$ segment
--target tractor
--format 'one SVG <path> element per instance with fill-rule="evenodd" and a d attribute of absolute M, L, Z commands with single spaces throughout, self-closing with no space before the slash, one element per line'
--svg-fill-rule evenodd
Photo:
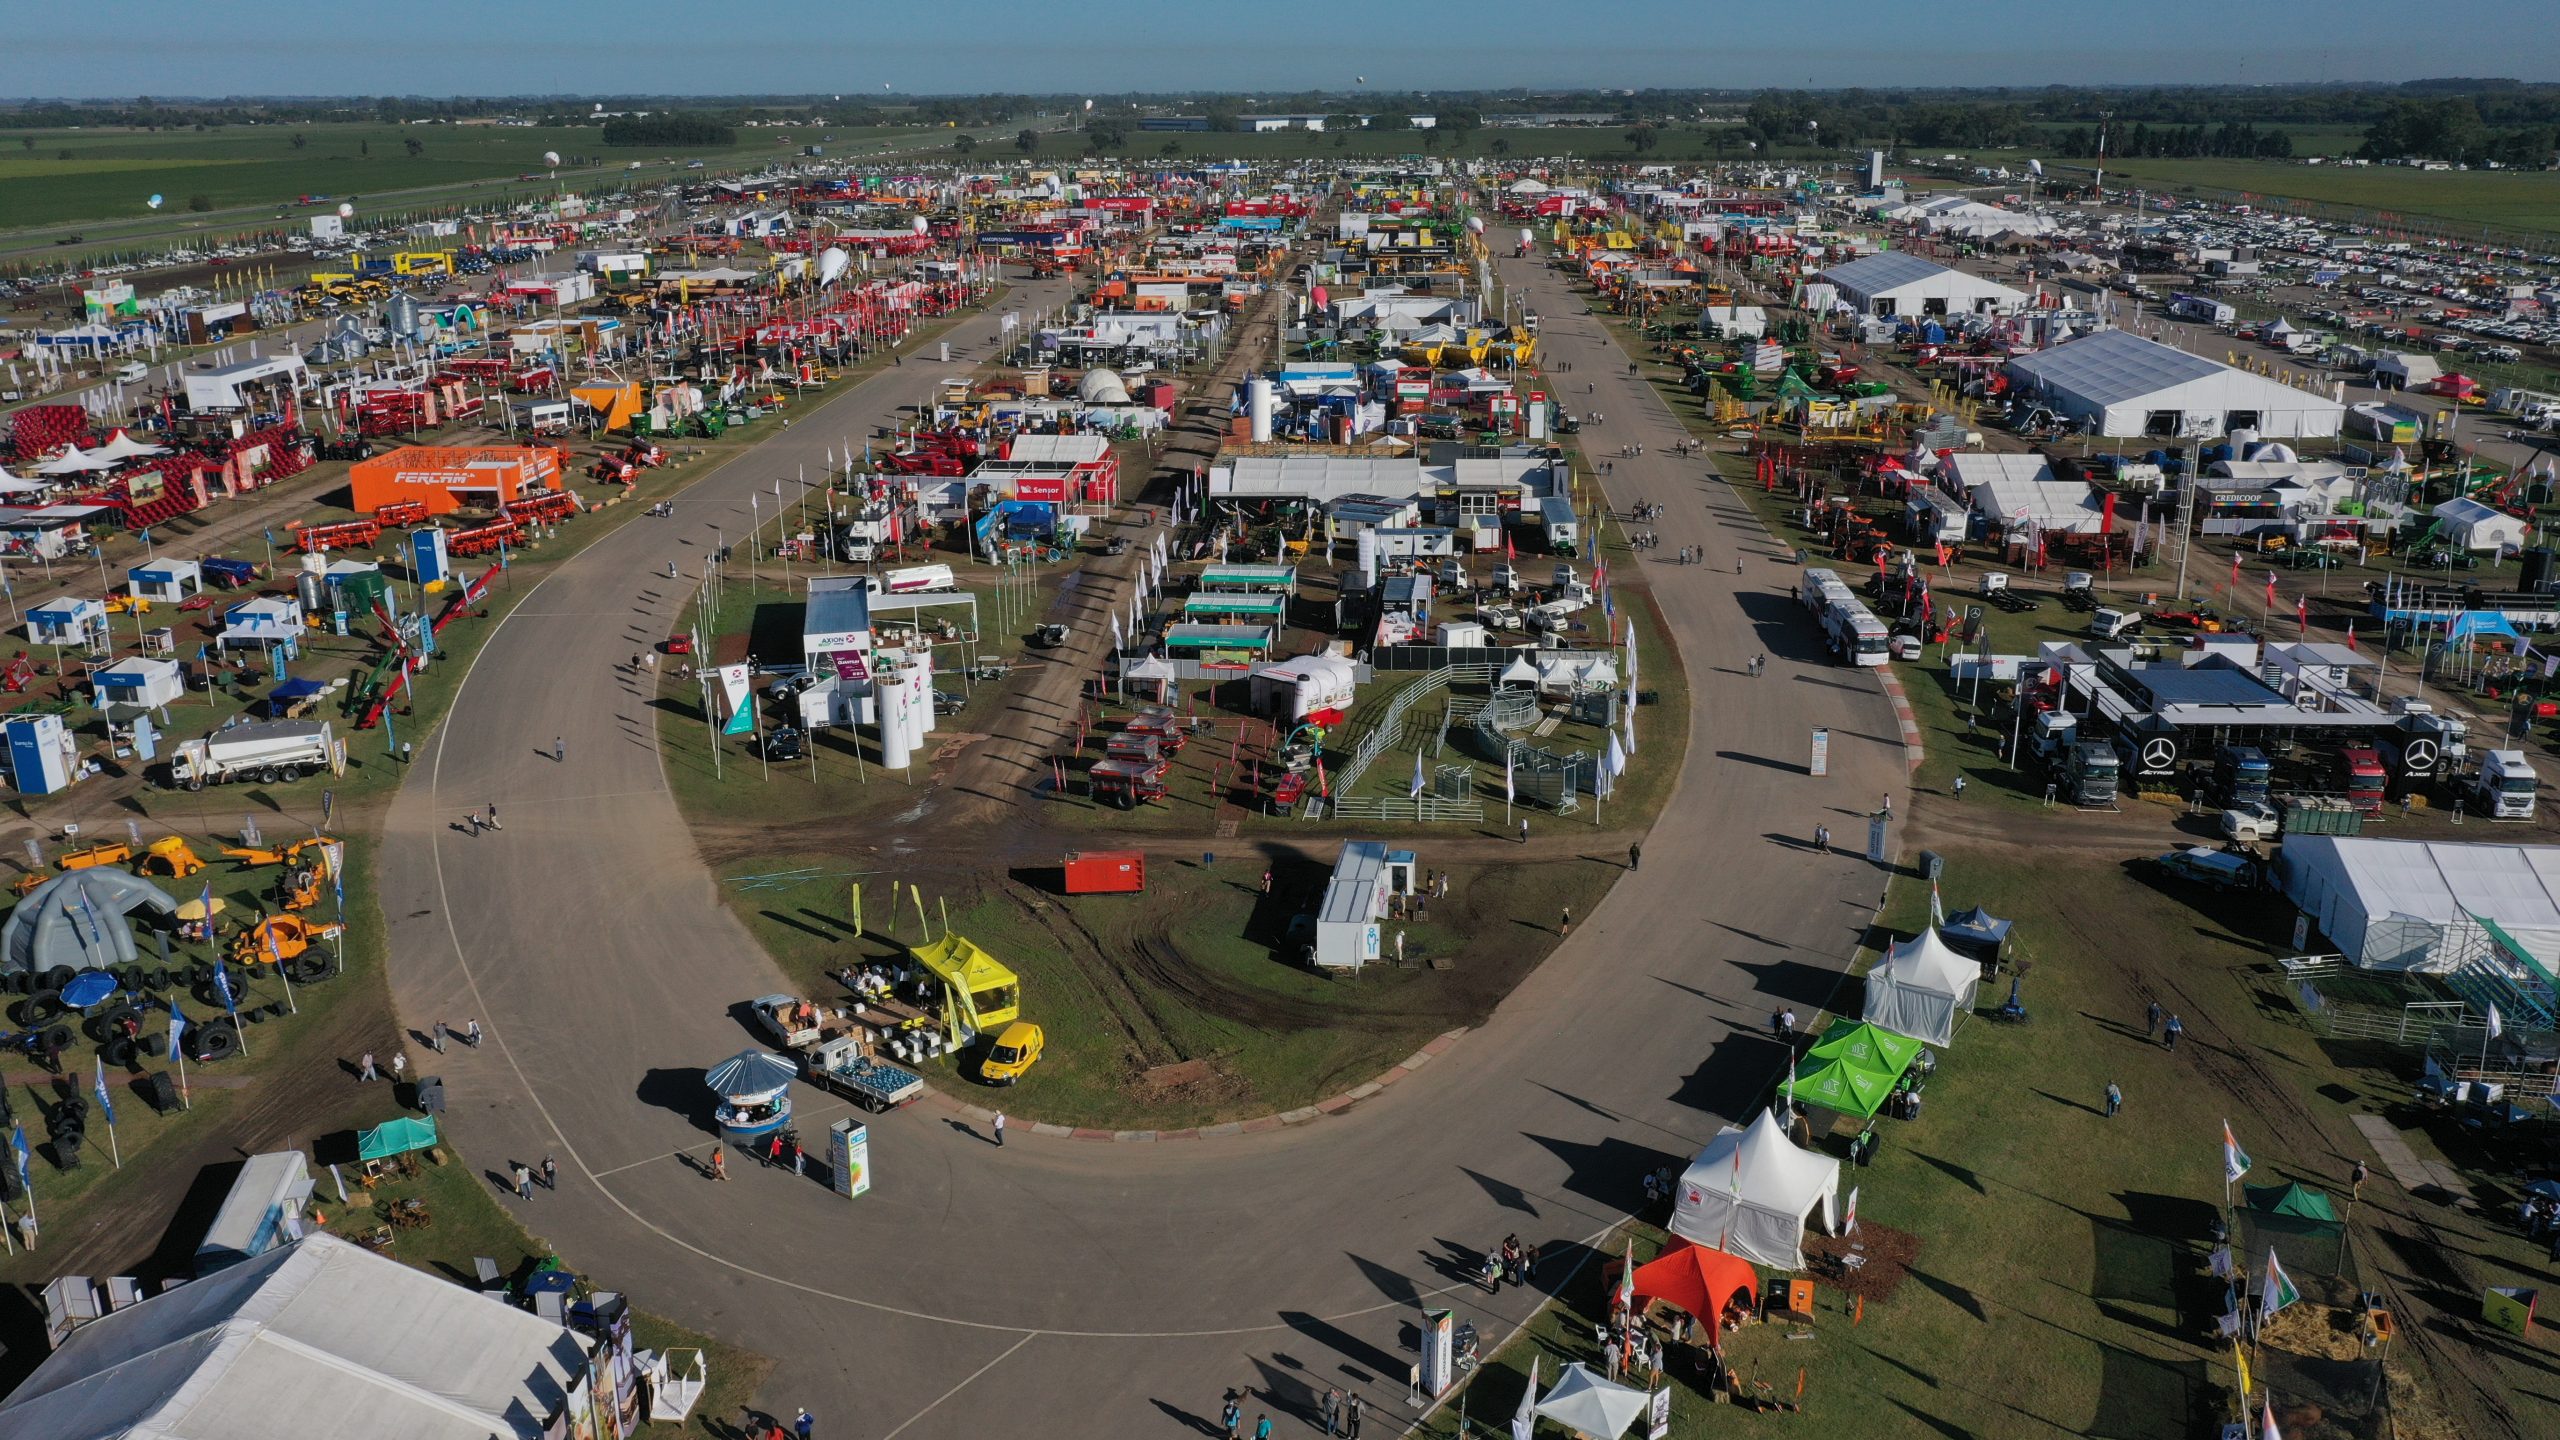
<path fill-rule="evenodd" d="M 340 939 L 346 928 L 338 924 L 317 925 L 299 915 L 286 914 L 266 918 L 239 933 L 233 940 L 230 962 L 246 967 L 268 962 L 279 966 L 288 980 L 310 985 L 336 977 L 344 966 L 338 951 L 321 942 Z"/>

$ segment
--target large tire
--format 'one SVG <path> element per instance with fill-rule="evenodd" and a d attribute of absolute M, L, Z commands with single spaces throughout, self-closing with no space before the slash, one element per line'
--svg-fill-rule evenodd
<path fill-rule="evenodd" d="M 287 763 L 278 767 L 279 776 L 282 783 L 293 783 L 303 778 L 304 771 L 301 766 L 291 763 Z"/>
<path fill-rule="evenodd" d="M 56 1025 L 40 1033 L 37 1047 L 46 1053 L 58 1055 L 67 1051 L 73 1044 L 75 1037 L 72 1028 L 67 1025 Z"/>
<path fill-rule="evenodd" d="M 119 1035 L 105 1043 L 100 1050 L 100 1057 L 104 1064 L 112 1068 L 123 1069 L 130 1067 L 136 1057 L 135 1041 Z"/>
<path fill-rule="evenodd" d="M 45 990 L 30 996 L 13 1007 L 12 1014 L 16 1023 L 29 1028 L 37 1028 L 59 1015 L 62 1009 L 57 991 Z"/>
<path fill-rule="evenodd" d="M 43 973 L 44 988 L 58 991 L 68 986 L 77 976 L 79 972 L 71 966 L 56 965 Z"/>
<path fill-rule="evenodd" d="M 260 768 L 255 777 L 259 783 L 271 786 L 279 783 L 279 773 L 276 767 L 272 766 Z"/>
<path fill-rule="evenodd" d="M 190 777 L 185 783 L 185 789 L 190 792 L 201 792 L 205 787 L 205 781 L 200 775 Z"/>
<path fill-rule="evenodd" d="M 202 1063 L 210 1063 L 229 1058 L 239 1052 L 239 1036 L 235 1027 L 227 1020 L 206 1022 L 187 1031 L 195 1038 L 195 1058 Z"/>
<path fill-rule="evenodd" d="M 129 1018 L 140 1024 L 141 1013 L 131 1004 L 118 1004 L 106 1007 L 86 1017 L 82 1023 L 83 1032 L 93 1041 L 103 1042 L 121 1035 L 123 1021 Z"/>
<path fill-rule="evenodd" d="M 339 954 L 328 947 L 314 944 L 286 964 L 287 977 L 298 984 L 318 984 L 334 978 L 342 972 L 343 964 Z"/>

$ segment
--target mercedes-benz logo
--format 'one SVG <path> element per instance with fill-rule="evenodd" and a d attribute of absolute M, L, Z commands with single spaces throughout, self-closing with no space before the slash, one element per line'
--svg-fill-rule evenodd
<path fill-rule="evenodd" d="M 2163 737 L 2146 741 L 2141 752 L 2145 767 L 2154 770 L 2165 770 L 2172 766 L 2176 758 L 2176 747 L 2174 741 Z"/>
<path fill-rule="evenodd" d="M 2411 773 L 2430 773 L 2436 765 L 2438 752 L 2434 741 L 2421 739 L 2409 741 L 2404 750 L 2404 765 Z"/>

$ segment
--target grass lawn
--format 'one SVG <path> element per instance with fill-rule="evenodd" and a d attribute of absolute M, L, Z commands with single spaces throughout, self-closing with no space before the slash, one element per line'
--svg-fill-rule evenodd
<path fill-rule="evenodd" d="M 2537 171 L 2424 171 L 2406 167 L 2344 167 L 2293 162 L 2208 159 L 2110 159 L 2107 168 L 2110 179 L 2173 190 L 2201 189 L 2294 198 L 2370 211 L 2383 222 L 2405 216 L 2513 231 L 2560 232 L 2560 174 Z"/>
<path fill-rule="evenodd" d="M 1640 153 L 1630 143 L 1628 126 L 1603 126 L 1424 131 L 1380 128 L 1340 132 L 1277 131 L 1261 133 L 1129 132 L 1128 143 L 1116 153 L 1137 164 L 1159 158 L 1275 160 L 1303 159 L 1356 161 L 1398 158 L 1490 159 L 1573 156 L 1597 163 L 1661 163 L 1742 158 L 1750 153 L 1739 127 L 1672 126 L 1658 132 L 1654 149 Z M 1081 131 L 1045 136 L 1033 161 L 1053 161 L 1066 155 L 1087 153 Z M 1007 145 L 1003 158 L 1012 159 L 1020 154 Z"/>
<path fill-rule="evenodd" d="M 1227 841 L 1214 862 L 1152 854 L 1145 896 L 1059 897 L 1056 852 L 990 854 L 1004 869 L 989 878 L 940 883 L 933 865 L 906 872 L 868 856 L 776 855 L 722 870 L 731 904 L 805 994 L 840 994 L 827 972 L 899 952 L 925 935 L 907 885 L 918 885 L 938 936 L 947 904 L 949 927 L 983 946 L 1023 977 L 1023 1017 L 1046 1028 L 1046 1056 L 1016 1088 L 998 1093 L 977 1087 L 969 1057 L 925 1066 L 929 1080 L 985 1103 L 997 1096 L 1016 1117 L 1106 1128 L 1177 1128 L 1290 1110 L 1368 1081 L 1440 1032 L 1477 1021 L 1553 944 L 1552 917 L 1567 903 L 1586 910 L 1618 872 L 1614 864 L 1455 865 L 1448 898 L 1431 905 L 1424 920 L 1382 922 L 1388 960 L 1355 977 L 1321 974 L 1298 962 L 1309 937 L 1290 926 L 1320 895 L 1333 855 L 1328 843 L 1304 859 Z M 864 935 L 854 934 L 849 889 L 857 877 L 865 887 Z M 1396 934 L 1403 933 L 1408 967 L 1392 963 Z"/>
<path fill-rule="evenodd" d="M 562 171 L 570 187 L 587 186 L 639 159 L 663 175 L 663 157 L 763 159 L 790 153 L 769 137 L 728 147 L 607 148 L 597 128 L 476 125 L 410 125 L 353 122 L 324 124 L 232 125 L 204 131 L 176 128 L 154 132 L 130 129 L 0 130 L 0 211 L 12 228 L 151 214 L 145 200 L 156 192 L 166 197 L 158 218 L 174 221 L 200 195 L 215 209 L 290 204 L 305 194 L 341 200 L 548 173 L 546 151 L 584 159 L 585 168 Z M 907 132 L 849 128 L 831 133 L 842 143 L 857 144 Z M 546 178 L 532 189 L 549 193 L 558 187 Z M 413 139 L 423 148 L 413 157 L 405 147 Z M 793 148 L 810 139 L 792 130 Z"/>
<path fill-rule="evenodd" d="M 1842 1285 L 1820 1278 L 1812 1322 L 1747 1327 L 1727 1347 L 1734 1367 L 1789 1398 L 1802 1372 L 1805 1415 L 1819 1425 L 1897 1435 L 2189 1436 L 2225 1416 L 2234 1374 L 2210 1327 L 2222 1290 L 2204 1271 L 2205 1228 L 2220 1200 L 2219 1127 L 2228 1118 L 2255 1161 L 2253 1184 L 2295 1180 L 2336 1192 L 2347 1162 L 2293 1118 L 2356 1111 L 2394 1115 L 2408 1055 L 2347 1054 L 2308 1031 L 2267 959 L 2285 939 L 2284 907 L 2160 890 L 2102 855 L 1952 850 L 1945 890 L 1949 907 L 1980 903 L 2015 921 L 2032 1024 L 2004 1027 L 1977 1014 L 1942 1055 L 1919 1122 L 1880 1121 L 1884 1142 L 1872 1168 L 1843 1170 L 1842 1187 L 1857 1186 L 1859 1225 L 1918 1237 L 1907 1276 L 1856 1314 Z M 1478 1423 L 1508 1418 L 1533 1353 L 1550 1384 L 1561 1361 L 1594 1359 L 1590 1322 L 1607 1305 L 1599 1256 L 1575 1273 L 1549 1262 L 1560 1300 L 1485 1369 L 1465 1407 Z M 2366 1366 L 2289 1361 L 2270 1343 L 2267 1366 L 2288 1403 L 2329 1384 L 2361 1401 Z M 2454 1291 L 2531 1274 L 2530 1248 L 2513 1236 L 2488 1235 Z M 2169 1053 L 2141 1035 L 2143 997 L 2155 994 L 2188 1018 L 2190 1045 Z M 1673 1434 L 1694 1437 L 1730 1428 L 1685 1378 L 1676 1382 Z M 2332 1279 L 2296 1260 L 2288 1267 L 2315 1305 L 2347 1303 L 2359 1270 Z M 1926 922 L 1926 887 L 1898 883 L 1882 919 L 1898 934 Z M 2398 1392 L 2403 1433 L 2433 1433 L 2424 1383 Z M 2244 1108 L 2221 1089 L 2243 1065 L 2265 1098 Z M 2098 1106 L 2110 1080 L 2126 1093 L 2124 1113 L 2107 1120 Z M 2145 936 L 2143 964 L 2126 964 L 2119 937 Z M 1651 1257 L 1660 1232 L 1637 1227 L 1639 1263 Z M 2316 1332 L 2329 1312 L 2314 1308 L 2287 1319 Z M 1453 1405 L 1425 1428 L 1453 1434 Z M 1858 989 L 1846 984 L 1834 1007 L 1855 1009 Z M 2006 984 L 1991 984 L 1980 998 L 1995 1009 Z M 2426 1131 L 2408 1131 L 2421 1153 L 2434 1153 Z M 1846 1127 L 1816 1146 L 1837 1154 Z"/>

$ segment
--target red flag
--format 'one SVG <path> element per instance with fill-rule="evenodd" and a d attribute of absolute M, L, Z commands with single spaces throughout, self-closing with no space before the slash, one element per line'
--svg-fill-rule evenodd
<path fill-rule="evenodd" d="M 2277 598 L 2277 585 L 2276 578 L 2271 571 L 2266 578 L 2267 605 L 2271 609 Z"/>
<path fill-rule="evenodd" d="M 2308 621 L 2307 612 L 2307 598 L 2297 598 L 2297 622 L 2299 630 L 2307 634 Z"/>
<path fill-rule="evenodd" d="M 2231 584 L 2235 591 L 2242 578 L 2242 567 L 2240 557 L 2235 553 L 2232 562 Z"/>
<path fill-rule="evenodd" d="M 2117 499 L 2116 493 L 2110 491 L 2103 497 L 2102 522 L 2102 534 L 2112 535 Z"/>
<path fill-rule="evenodd" d="M 1506 562 L 1510 562 L 1516 559 L 1512 537 L 1506 528 L 1504 535 L 1504 554 Z"/>
<path fill-rule="evenodd" d="M 2356 650 L 2355 633 L 2355 623 L 2351 618 L 2346 626 L 2345 641 L 2346 647 L 2352 651 Z"/>

